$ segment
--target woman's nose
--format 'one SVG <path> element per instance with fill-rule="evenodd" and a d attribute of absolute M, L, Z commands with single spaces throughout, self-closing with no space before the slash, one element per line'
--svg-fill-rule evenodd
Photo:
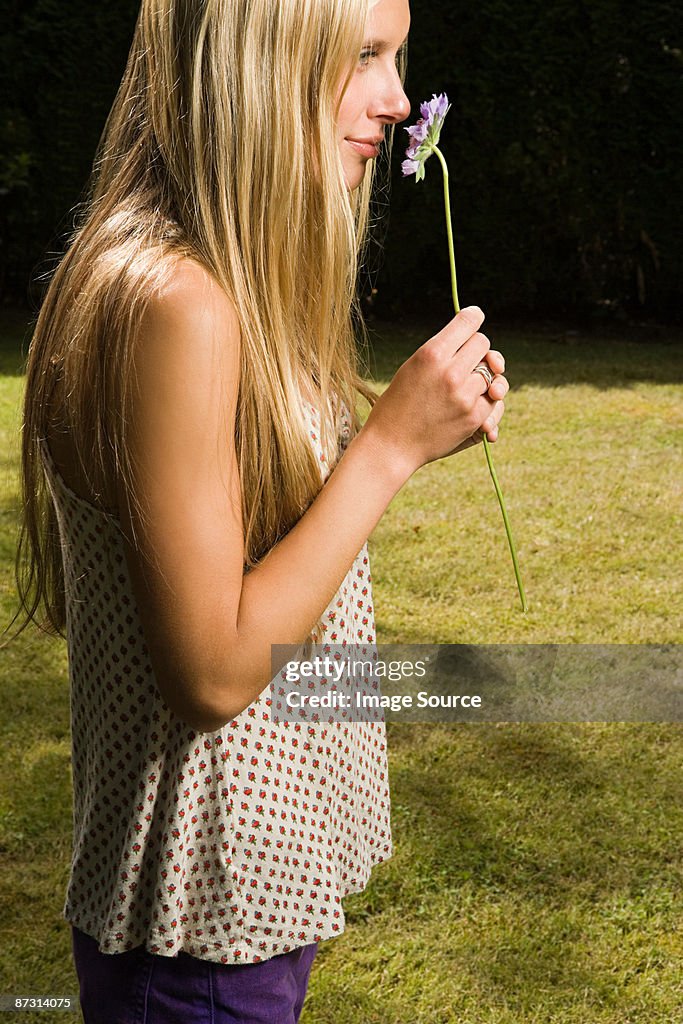
<path fill-rule="evenodd" d="M 408 118 L 411 110 L 411 106 L 402 85 L 398 71 L 395 67 L 387 79 L 382 90 L 375 103 L 374 117 L 379 117 L 390 123 L 398 123 Z"/>

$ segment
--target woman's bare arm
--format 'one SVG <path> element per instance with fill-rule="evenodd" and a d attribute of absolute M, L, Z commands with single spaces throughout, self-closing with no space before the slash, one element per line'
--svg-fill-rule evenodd
<path fill-rule="evenodd" d="M 153 300 L 144 318 L 135 361 L 140 394 L 134 421 L 134 450 L 149 511 L 149 526 L 131 510 L 126 493 L 118 494 L 122 525 L 135 528 L 137 544 L 126 543 L 126 556 L 159 689 L 167 705 L 197 730 L 214 730 L 235 717 L 257 697 L 272 679 L 271 644 L 301 644 L 340 586 L 355 557 L 397 492 L 421 462 L 418 454 L 386 428 L 395 412 L 390 395 L 351 443 L 307 512 L 256 568 L 243 576 L 244 542 L 239 478 L 234 433 L 240 358 L 239 322 L 229 299 L 203 269 L 190 261 L 182 263 L 162 297 Z M 482 412 L 494 407 L 489 399 L 472 417 L 472 432 L 483 422 Z M 422 459 L 436 441 L 432 432 L 423 441 Z M 394 389 L 394 399 L 407 405 L 399 387 Z"/>

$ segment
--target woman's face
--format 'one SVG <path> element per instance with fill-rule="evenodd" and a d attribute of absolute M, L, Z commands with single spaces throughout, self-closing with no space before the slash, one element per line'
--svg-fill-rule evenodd
<path fill-rule="evenodd" d="M 407 36 L 410 23 L 409 0 L 380 0 L 369 12 L 366 24 L 364 42 L 357 66 L 340 102 L 337 122 L 338 138 L 347 187 L 352 191 L 362 183 L 368 159 L 376 157 L 387 126 L 405 120 L 410 112 L 410 104 L 402 87 L 396 64 L 397 53 Z"/>

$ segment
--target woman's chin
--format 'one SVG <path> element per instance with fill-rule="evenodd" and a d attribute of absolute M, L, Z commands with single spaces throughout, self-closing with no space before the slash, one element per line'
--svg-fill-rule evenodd
<path fill-rule="evenodd" d="M 350 192 L 354 191 L 360 187 L 364 180 L 367 166 L 369 162 L 368 160 L 360 165 L 356 165 L 352 168 L 347 166 L 344 170 L 344 176 L 347 188 Z"/>

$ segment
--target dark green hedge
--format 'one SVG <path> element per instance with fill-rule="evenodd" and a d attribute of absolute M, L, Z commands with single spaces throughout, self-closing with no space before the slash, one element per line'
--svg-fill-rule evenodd
<path fill-rule="evenodd" d="M 673 30 L 682 24 L 673 3 L 624 0 L 526 0 L 522 5 L 503 0 L 481 0 L 476 4 L 430 3 L 413 16 L 407 89 L 414 102 L 434 91 L 447 91 L 452 103 L 442 139 L 449 162 L 462 301 L 483 304 L 507 312 L 569 315 L 618 312 L 677 320 L 683 264 L 680 241 L 680 213 L 683 203 L 682 75 L 683 55 Z M 448 275 L 440 209 L 440 171 L 430 161 L 427 180 L 417 185 L 410 179 L 394 183 L 388 244 L 393 256 L 377 282 L 379 293 L 420 295 L 442 286 Z"/>
<path fill-rule="evenodd" d="M 621 0 L 525 0 L 484 0 L 460 5 L 447 0 L 413 1 L 407 89 L 416 115 L 419 101 L 434 92 L 447 91 L 452 103 L 442 141 L 450 165 L 461 301 L 478 303 L 501 315 L 613 315 L 680 321 L 678 295 L 682 271 L 679 221 L 683 197 L 681 117 L 683 54 L 678 33 L 681 18 L 672 2 Z M 21 296 L 27 280 L 49 267 L 48 249 L 55 253 L 88 173 L 94 149 L 124 64 L 138 1 L 24 0 L 8 5 L 1 47 L 0 182 L 3 292 Z M 400 128 L 396 134 L 395 169 L 384 260 L 375 278 L 375 309 L 393 314 L 430 307 L 447 309 L 449 293 L 439 166 L 432 158 L 425 181 L 403 180 L 398 170 L 407 136 Z"/>
<path fill-rule="evenodd" d="M 29 289 L 34 304 L 41 291 L 37 277 L 53 266 L 64 235 L 71 229 L 73 208 L 80 198 L 92 165 L 95 149 L 125 64 L 139 3 L 135 0 L 1 0 L 2 31 L 0 39 L 0 286 L 4 296 L 22 300 Z"/>

